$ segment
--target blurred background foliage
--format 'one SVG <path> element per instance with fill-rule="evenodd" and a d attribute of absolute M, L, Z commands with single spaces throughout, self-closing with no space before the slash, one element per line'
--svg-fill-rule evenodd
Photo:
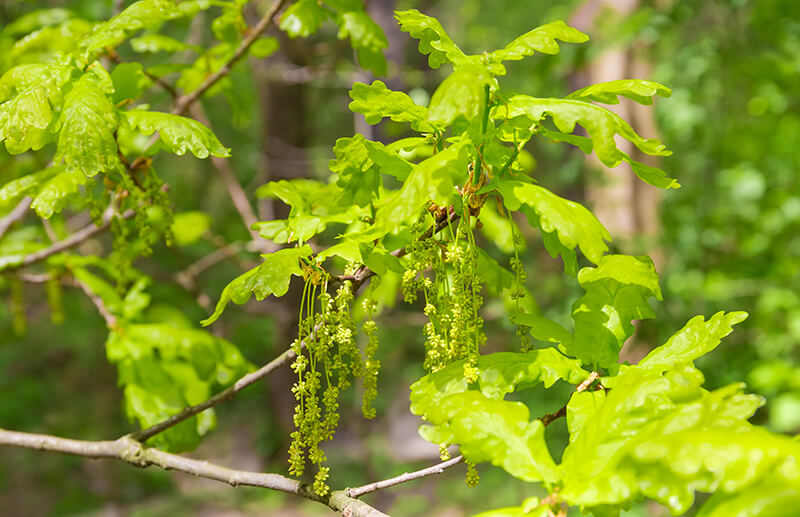
<path fill-rule="evenodd" d="M 650 217 L 651 233 L 621 232 L 614 245 L 624 252 L 653 253 L 661 274 L 665 300 L 656 307 L 658 318 L 641 323 L 629 357 L 663 341 L 695 314 L 711 315 L 719 310 L 747 310 L 751 315 L 701 367 L 711 388 L 743 380 L 769 402 L 754 418 L 774 430 L 794 434 L 800 429 L 800 273 L 800 7 L 795 0 L 604 0 L 521 2 L 517 0 L 370 0 L 367 9 L 386 32 L 390 45 L 387 84 L 425 104 L 445 72 L 429 69 L 409 38 L 392 25 L 391 10 L 417 8 L 440 19 L 448 33 L 470 53 L 496 49 L 530 28 L 559 18 L 576 24 L 593 39 L 586 45 L 563 45 L 559 57 L 542 56 L 510 64 L 504 86 L 543 97 L 560 96 L 586 85 L 587 71 L 608 49 L 623 49 L 627 59 L 646 64 L 649 78 L 673 88 L 673 96 L 655 103 L 655 128 L 674 153 L 660 164 L 684 186 L 647 200 L 659 210 L 629 217 Z M 248 193 L 268 180 L 304 177 L 326 178 L 334 140 L 358 131 L 373 139 L 397 138 L 403 129 L 389 121 L 372 128 L 346 110 L 351 82 L 372 79 L 354 62 L 352 49 L 331 24 L 309 38 L 290 39 L 276 30 L 281 52 L 236 68 L 225 91 L 203 101 L 214 130 L 234 152 L 230 164 Z M 63 290 L 62 314 L 51 309 L 53 294 L 43 284 L 23 286 L 8 276 L 0 280 L 0 427 L 89 439 L 107 439 L 131 431 L 121 408 L 115 370 L 104 357 L 104 323 L 81 291 Z M 4 515 L 325 515 L 325 508 L 255 489 L 232 489 L 156 471 L 140 472 L 128 466 L 4 448 L 0 462 L 0 506 Z M 197 221 L 203 237 L 179 247 L 156 246 L 153 256 L 135 264 L 155 279 L 153 301 L 167 311 L 176 309 L 195 322 L 206 316 L 223 286 L 257 256 L 243 244 L 249 237 L 214 170 L 202 160 L 162 156 L 155 165 L 169 187 L 176 212 L 202 211 L 211 216 Z M 342 409 L 345 425 L 328 448 L 335 486 L 357 485 L 432 463 L 438 454 L 434 447 L 416 438 L 417 420 L 408 413 L 407 386 L 423 374 L 419 310 L 401 304 L 382 314 L 378 419 L 367 423 L 360 416 L 358 399 Z M 197 455 L 239 468 L 285 472 L 292 401 L 288 368 L 218 409 L 219 427 L 201 446 Z M 375 494 L 368 500 L 393 515 L 461 515 L 520 502 L 532 489 L 489 466 L 480 466 L 482 482 L 474 489 L 465 488 L 461 472 Z M 299 283 L 285 300 L 253 303 L 229 312 L 212 330 L 237 344 L 249 360 L 260 365 L 284 350 L 293 337 Z M 580 152 L 538 142 L 527 149 L 534 175 L 561 195 L 586 202 L 600 211 L 603 198 L 591 195 L 602 175 Z M 524 225 L 529 288 L 539 311 L 565 321 L 579 288 L 560 272 L 561 264 L 545 254 L 535 232 Z M 10 43 L 26 31 L 24 15 L 40 8 L 63 7 L 88 20 L 106 18 L 127 1 L 0 1 L 0 70 L 17 64 Z M 172 22 L 161 31 L 189 44 L 210 45 L 213 10 L 189 20 Z M 484 308 L 491 351 L 517 347 L 514 329 L 499 321 L 505 307 L 499 301 Z M 0 184 L 43 166 L 30 155 L 10 156 L 0 149 Z M 211 252 L 228 257 L 190 280 L 177 274 Z M 546 400 L 533 392 L 526 401 L 537 415 L 559 408 L 562 401 Z M 263 220 L 285 215 L 286 206 L 261 199 L 258 213 Z M 149 89 L 151 107 L 167 110 L 171 98 L 159 88 Z M 388 307 L 396 297 L 396 286 L 385 280 L 377 295 Z M 52 220 L 55 231 L 72 223 L 81 205 Z M 563 421 L 546 429 L 552 445 L 565 440 Z M 634 507 L 628 515 L 667 515 L 661 507 Z M 269 2 L 254 1 L 246 11 L 251 21 L 268 8 Z M 145 66 L 162 63 L 160 55 L 138 54 Z M 12 232 L 0 241 L 0 248 L 13 248 Z M 109 247 L 109 237 L 86 245 L 99 246 Z M 122 57 L 138 56 L 123 48 Z"/>

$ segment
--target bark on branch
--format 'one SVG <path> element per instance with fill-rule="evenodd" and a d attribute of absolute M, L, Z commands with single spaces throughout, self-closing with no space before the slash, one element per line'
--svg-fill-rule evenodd
<path fill-rule="evenodd" d="M 0 429 L 0 444 L 43 451 L 57 452 L 94 459 L 116 459 L 141 468 L 155 466 L 225 483 L 234 487 L 241 486 L 250 486 L 270 489 L 292 494 L 323 504 L 347 516 L 370 517 L 389 517 L 365 503 L 352 498 L 341 491 L 332 492 L 329 496 L 320 497 L 307 485 L 279 474 L 245 471 L 232 469 L 204 461 L 189 458 L 145 446 L 140 442 L 129 437 L 125 437 L 112 441 L 85 441 L 62 438 L 48 435 L 11 431 Z"/>

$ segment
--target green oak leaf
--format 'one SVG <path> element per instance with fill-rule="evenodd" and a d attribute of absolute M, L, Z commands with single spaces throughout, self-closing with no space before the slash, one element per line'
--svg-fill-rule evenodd
<path fill-rule="evenodd" d="M 208 326 L 219 318 L 226 306 L 231 301 L 240 305 L 248 301 L 253 294 L 259 302 L 269 295 L 282 296 L 288 291 L 291 275 L 302 276 L 303 272 L 300 266 L 300 259 L 309 257 L 313 252 L 307 244 L 301 247 L 283 249 L 263 256 L 264 260 L 260 265 L 244 273 L 229 283 L 223 290 L 213 314 L 200 323 L 204 326 Z"/>
<path fill-rule="evenodd" d="M 387 117 L 396 122 L 406 122 L 411 123 L 413 128 L 420 131 L 429 131 L 433 128 L 426 122 L 428 115 L 427 108 L 417 105 L 406 93 L 389 90 L 382 81 L 377 80 L 369 85 L 358 82 L 354 84 L 349 94 L 352 100 L 348 107 L 352 111 L 364 115 L 366 122 L 373 125 L 379 123 L 383 118 Z"/>
<path fill-rule="evenodd" d="M 658 277 L 651 259 L 645 256 L 637 257 L 625 255 L 607 255 L 602 258 L 596 268 L 582 268 L 578 275 L 578 281 L 587 293 L 573 304 L 572 315 L 575 322 L 574 340 L 566 349 L 568 354 L 576 357 L 584 363 L 606 368 L 617 362 L 620 349 L 635 330 L 631 321 L 654 317 L 654 313 L 648 302 L 650 297 L 662 300 Z"/>
<path fill-rule="evenodd" d="M 55 128 L 59 133 L 54 163 L 58 164 L 64 162 L 67 172 L 79 171 L 89 178 L 97 174 L 113 170 L 119 166 L 115 133 L 118 127 L 117 115 L 107 93 L 113 92 L 111 77 L 98 65 L 92 65 L 98 73 L 85 73 L 65 96 L 62 111 Z"/>
<path fill-rule="evenodd" d="M 605 104 L 619 104 L 619 96 L 628 98 L 644 105 L 652 105 L 654 96 L 671 97 L 671 89 L 654 81 L 634 79 L 624 79 L 600 83 L 588 86 L 571 93 L 565 98 L 579 100 L 599 102 Z"/>
<path fill-rule="evenodd" d="M 563 21 L 559 20 L 538 27 L 516 38 L 502 49 L 489 53 L 488 59 L 493 62 L 500 62 L 506 60 L 520 60 L 537 52 L 552 55 L 558 54 L 560 48 L 556 40 L 571 43 L 582 43 L 590 39 L 587 35 L 567 25 Z"/>
<path fill-rule="evenodd" d="M 479 375 L 476 388 L 485 396 L 494 399 L 502 399 L 506 394 L 535 386 L 542 382 L 547 389 L 560 379 L 572 384 L 579 384 L 589 376 L 589 372 L 581 368 L 579 361 L 566 357 L 553 347 L 521 353 L 507 352 L 500 352 L 479 356 L 476 365 L 479 371 Z M 459 360 L 452 363 L 438 371 L 428 374 L 411 385 L 411 409 L 412 413 L 425 417 L 446 397 L 470 389 L 463 375 L 464 360 Z"/>
<path fill-rule="evenodd" d="M 599 160 L 608 167 L 615 167 L 625 160 L 625 153 L 618 149 L 614 139 L 615 135 L 619 135 L 633 143 L 643 153 L 656 156 L 667 156 L 671 154 L 660 141 L 653 139 L 645 139 L 638 135 L 625 120 L 604 107 L 578 100 L 547 98 L 537 98 L 524 95 L 515 95 L 509 99 L 507 104 L 495 108 L 492 115 L 496 119 L 513 118 L 522 115 L 528 117 L 533 125 L 538 123 L 546 117 L 550 116 L 560 132 L 572 133 L 578 123 L 587 131 L 592 141 L 594 150 Z"/>
<path fill-rule="evenodd" d="M 388 47 L 388 41 L 381 27 L 370 18 L 360 4 L 359 9 L 340 12 L 338 19 L 339 28 L 338 39 L 350 38 L 352 48 L 356 51 L 359 63 L 362 67 L 379 76 L 386 75 L 387 71 L 387 63 L 382 50 Z"/>
<path fill-rule="evenodd" d="M 444 397 L 425 414 L 426 418 L 433 425 L 423 425 L 419 432 L 422 437 L 434 443 L 459 444 L 461 451 L 468 460 L 475 462 L 490 461 L 493 465 L 500 466 L 510 474 L 525 481 L 554 483 L 558 480 L 555 466 L 544 439 L 544 426 L 539 419 L 530 420 L 529 410 L 524 404 L 489 398 L 477 391 L 465 391 Z"/>
<path fill-rule="evenodd" d="M 576 269 L 575 254 L 574 250 L 577 246 L 585 256 L 595 264 L 599 263 L 608 248 L 605 242 L 611 240 L 610 234 L 590 211 L 578 203 L 559 197 L 543 187 L 529 183 L 511 180 L 502 180 L 497 182 L 497 189 L 503 197 L 504 205 L 511 210 L 521 210 L 527 217 L 531 224 L 540 228 L 543 234 L 544 243 L 551 256 L 561 255 L 568 270 Z"/>
<path fill-rule="evenodd" d="M 285 10 L 280 19 L 279 28 L 287 33 L 291 38 L 302 37 L 307 37 L 316 32 L 322 24 L 330 17 L 330 13 L 316 0 L 299 0 L 291 5 Z"/>
<path fill-rule="evenodd" d="M 456 65 L 467 64 L 470 60 L 445 32 L 438 20 L 423 14 L 415 9 L 403 11 L 396 11 L 395 16 L 403 31 L 409 33 L 412 38 L 419 40 L 419 52 L 428 56 L 429 65 L 435 69 L 448 62 Z"/>
<path fill-rule="evenodd" d="M 203 159 L 210 156 L 223 157 L 230 157 L 230 149 L 223 146 L 210 129 L 196 120 L 189 118 L 167 113 L 141 110 L 132 110 L 121 113 L 131 128 L 140 130 L 144 135 L 150 135 L 157 131 L 161 140 L 169 151 L 180 156 L 189 151 L 197 157 Z"/>

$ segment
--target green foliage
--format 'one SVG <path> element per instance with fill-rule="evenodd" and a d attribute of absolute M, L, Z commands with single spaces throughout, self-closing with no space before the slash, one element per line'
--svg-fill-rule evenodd
<path fill-rule="evenodd" d="M 283 296 L 288 291 L 291 275 L 302 276 L 303 272 L 300 266 L 300 260 L 308 257 L 313 252 L 308 245 L 297 248 L 287 248 L 264 256 L 264 261 L 258 266 L 241 275 L 229 283 L 222 292 L 213 314 L 201 322 L 205 326 L 209 325 L 218 319 L 230 300 L 240 305 L 248 301 L 253 294 L 257 300 L 262 300 L 268 295 Z"/>
<path fill-rule="evenodd" d="M 205 158 L 209 156 L 226 157 L 230 156 L 230 150 L 222 145 L 214 134 L 204 125 L 192 119 L 166 113 L 137 110 L 132 110 L 123 113 L 124 118 L 132 129 L 138 129 L 143 135 L 151 135 L 157 131 L 162 142 L 169 151 L 180 156 L 185 154 L 187 150 L 199 158 Z"/>
<path fill-rule="evenodd" d="M 243 2 L 140 0 L 108 20 L 95 23 L 60 9 L 29 14 L 3 29 L 1 43 L 11 50 L 0 62 L 0 133 L 13 167 L 0 186 L 0 213 L 7 214 L 26 196 L 45 225 L 15 228 L 0 236 L 0 271 L 18 268 L 30 255 L 68 237 L 72 219 L 61 215 L 87 210 L 95 223 L 110 217 L 111 252 L 87 244 L 76 252 L 63 249 L 42 260 L 42 276 L 9 274 L 0 287 L 10 291 L 14 333 L 28 328 L 21 280 L 46 281 L 55 321 L 61 319 L 61 279 L 81 288 L 97 308 L 107 327 L 106 356 L 116 368 L 127 418 L 145 428 L 210 398 L 253 368 L 235 344 L 190 324 L 201 308 L 212 314 L 201 325 L 238 316 L 230 305 L 287 295 L 294 277 L 303 277 L 296 339 L 292 344 L 295 407 L 288 471 L 297 477 L 314 467 L 312 490 L 322 499 L 337 481 L 323 446 L 338 429 L 343 393 L 359 378 L 363 384 L 362 413 L 369 419 L 378 413 L 379 311 L 393 305 L 398 294 L 423 308 L 424 376 L 411 385 L 411 412 L 424 420 L 419 434 L 442 449 L 457 444 L 467 460 L 469 485 L 477 483 L 476 463 L 488 462 L 526 483 L 539 483 L 548 496 L 482 515 L 565 515 L 569 505 L 598 516 L 614 516 L 644 498 L 664 504 L 676 515 L 692 509 L 697 491 L 712 494 L 697 515 L 780 515 L 800 499 L 799 443 L 748 422 L 764 401 L 735 383 L 708 390 L 694 361 L 702 361 L 747 315 L 742 312 L 697 316 L 637 364 L 620 364 L 620 351 L 636 330 L 632 322 L 656 316 L 649 298 L 663 299 L 659 277 L 649 257 L 609 254 L 610 234 L 589 209 L 538 184 L 545 181 L 528 151 L 531 140 L 570 143 L 612 168 L 626 161 L 642 181 L 665 190 L 681 186 L 661 169 L 635 161 L 616 145 L 620 136 L 647 156 L 670 156 L 662 142 L 640 136 L 622 117 L 595 103 L 616 104 L 621 96 L 646 105 L 672 92 L 657 82 L 627 78 L 582 88 L 563 98 L 535 97 L 508 87 L 504 62 L 560 53 L 560 43 L 583 43 L 589 37 L 559 20 L 533 29 L 497 50 L 467 56 L 434 18 L 413 9 L 395 13 L 401 29 L 415 39 L 432 68 L 453 65 L 424 106 L 380 81 L 353 84 L 349 109 L 374 126 L 389 118 L 381 143 L 358 134 L 335 140 L 328 179 L 277 179 L 257 188 L 257 197 L 287 204 L 289 214 L 248 228 L 270 242 L 249 249 L 229 231 L 230 221 L 203 209 L 219 201 L 209 184 L 196 181 L 165 154 L 226 158 L 232 153 L 209 128 L 194 119 L 169 113 L 151 89 L 157 86 L 176 96 L 188 94 L 218 74 L 222 78 L 203 93 L 207 99 L 223 93 L 236 114 L 248 110 L 239 68 L 230 69 L 248 50 L 241 45 L 249 33 Z M 361 66 L 380 76 L 387 72 L 385 35 L 358 0 L 298 0 L 281 13 L 279 26 L 291 38 L 311 36 L 333 20 L 339 40 L 348 38 Z M 586 292 L 572 303 L 572 330 L 539 314 L 519 252 L 532 250 L 518 226 L 524 221 L 540 232 L 545 251 L 562 259 L 568 276 Z M 214 425 L 214 412 L 205 411 L 152 437 L 149 444 L 169 450 L 191 450 Z M 231 272 L 212 312 L 198 276 L 220 256 L 251 269 L 236 277 Z M 209 9 L 211 46 L 198 46 L 161 28 L 181 25 L 201 11 Z M 762 385 L 791 386 L 797 369 L 769 363 L 752 376 Z M 485 354 L 489 325 L 517 329 L 522 351 L 503 351 L 500 340 Z M 265 175 L 247 163 L 261 143 L 255 139 L 236 145 L 245 152 L 234 161 L 257 179 Z M 278 38 L 261 37 L 249 49 L 250 57 L 266 57 L 278 50 Z M 152 283 L 135 260 L 159 252 L 152 276 L 175 281 Z M 544 428 L 564 415 L 569 439 L 559 444 Z M 252 218 L 232 180 L 224 177 L 244 221 Z M 272 249 L 257 266 L 242 257 L 254 249 Z M 774 294 L 772 303 L 793 306 L 796 297 Z M 240 143 L 242 127 L 235 127 L 222 140 Z M 547 265 L 536 269 L 535 282 L 548 282 Z M 563 408 L 551 413 L 536 397 Z M 402 340 L 395 339 L 393 353 L 403 354 Z M 165 254 L 159 243 L 181 247 Z M 352 302 L 369 281 L 357 307 Z"/>

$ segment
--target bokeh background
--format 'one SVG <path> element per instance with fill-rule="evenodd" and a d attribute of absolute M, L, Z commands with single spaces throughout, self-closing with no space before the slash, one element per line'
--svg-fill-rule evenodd
<path fill-rule="evenodd" d="M 504 87 L 538 96 L 560 96 L 593 82 L 621 78 L 650 78 L 673 88 L 673 95 L 645 108 L 628 104 L 614 106 L 644 136 L 661 138 L 674 153 L 659 164 L 684 186 L 662 193 L 638 181 L 622 166 L 610 171 L 565 145 L 540 144 L 527 147 L 532 174 L 558 194 L 589 204 L 612 233 L 616 251 L 653 256 L 661 275 L 664 301 L 656 305 L 657 319 L 642 322 L 623 355 L 634 362 L 695 315 L 742 309 L 751 314 L 717 351 L 698 362 L 711 388 L 742 381 L 768 401 L 753 419 L 777 432 L 795 434 L 800 428 L 800 5 L 796 0 L 526 0 L 367 0 L 368 9 L 390 41 L 388 86 L 408 91 L 417 102 L 425 103 L 445 72 L 429 69 L 414 42 L 393 25 L 392 10 L 416 8 L 436 17 L 468 54 L 499 48 L 522 32 L 559 18 L 591 35 L 589 44 L 563 46 L 559 57 L 540 55 L 510 64 Z M 240 182 L 249 193 L 269 179 L 327 176 L 334 140 L 357 131 L 374 140 L 400 137 L 404 128 L 387 121 L 373 128 L 347 110 L 349 85 L 373 79 L 355 64 L 349 42 L 338 40 L 332 23 L 310 38 L 292 40 L 274 29 L 282 50 L 265 60 L 251 59 L 231 73 L 233 91 L 203 101 L 216 134 L 235 151 L 230 161 Z M 86 439 L 110 439 L 132 430 L 122 411 L 115 370 L 104 357 L 104 323 L 83 293 L 65 289 L 63 322 L 52 316 L 43 286 L 25 286 L 23 326 L 7 282 L 0 285 L 0 427 Z M 324 507 L 264 490 L 229 487 L 156 470 L 138 470 L 127 465 L 5 448 L 0 451 L 0 514 L 7 516 L 306 516 L 330 514 Z M 354 486 L 435 463 L 438 449 L 416 437 L 417 419 L 408 412 L 408 385 L 422 375 L 422 316 L 417 308 L 398 303 L 380 317 L 382 369 L 375 422 L 362 420 L 357 392 L 342 408 L 344 425 L 327 449 L 336 486 Z M 211 224 L 203 239 L 185 248 L 156 247 L 154 255 L 135 264 L 157 280 L 152 294 L 163 311 L 178 311 L 195 323 L 205 317 L 222 288 L 255 255 L 239 244 L 249 238 L 217 174 L 201 160 L 162 157 L 156 165 L 170 189 L 176 211 L 201 210 L 211 214 Z M 285 472 L 292 406 L 288 367 L 218 408 L 218 427 L 193 454 L 236 468 Z M 467 489 L 462 468 L 368 496 L 368 501 L 392 515 L 464 515 L 519 502 L 535 492 L 491 466 L 480 465 L 481 484 Z M 262 364 L 285 349 L 293 337 L 299 283 L 286 297 L 229 309 L 213 330 L 234 342 L 253 363 Z M 536 232 L 523 224 L 528 244 L 523 257 L 529 272 L 528 285 L 542 314 L 566 322 L 580 287 L 560 272 L 562 265 L 544 252 Z M 0 1 L 0 69 L 12 66 L 9 44 L 25 28 L 13 23 L 36 8 L 63 7 L 86 19 L 102 19 L 129 2 L 84 0 L 22 1 Z M 488 302 L 484 309 L 491 350 L 516 348 L 514 329 L 504 322 L 502 303 Z M 212 10 L 191 20 L 172 22 L 161 31 L 188 42 L 209 46 Z M 175 273 L 221 247 L 231 256 L 203 272 L 193 285 L 180 285 Z M 562 402 L 533 393 L 525 399 L 538 415 L 559 408 Z M 262 220 L 286 215 L 286 206 L 264 199 L 258 207 Z M 0 149 L 0 185 L 12 179 L 11 158 Z M 659 516 L 669 514 L 658 505 L 640 505 L 626 515 Z M 150 90 L 150 105 L 165 110 L 171 99 L 156 88 Z M 554 445 L 566 440 L 564 421 L 546 428 Z M 253 21 L 270 3 L 256 0 L 246 10 Z M 143 56 L 144 64 L 162 63 L 163 55 Z M 102 238 L 91 246 L 110 246 Z"/>

